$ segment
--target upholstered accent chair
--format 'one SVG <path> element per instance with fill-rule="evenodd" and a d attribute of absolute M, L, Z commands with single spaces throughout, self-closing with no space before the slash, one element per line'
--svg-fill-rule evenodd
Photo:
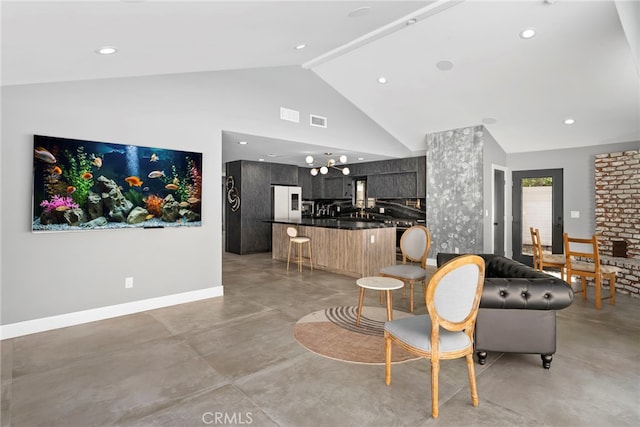
<path fill-rule="evenodd" d="M 398 279 L 409 284 L 410 300 L 410 311 L 413 312 L 414 308 L 414 286 L 416 282 L 422 282 L 424 291 L 426 284 L 426 264 L 427 258 L 431 245 L 431 236 L 427 228 L 421 225 L 416 225 L 409 228 L 401 235 L 400 246 L 402 254 L 402 263 L 382 268 L 379 272 L 380 276 Z"/>
<path fill-rule="evenodd" d="M 438 380 L 440 360 L 465 358 L 469 377 L 472 404 L 478 406 L 478 397 L 473 360 L 474 342 L 474 329 L 483 287 L 485 264 L 483 259 L 476 255 L 464 255 L 455 258 L 445 264 L 434 273 L 427 286 L 425 299 L 428 314 L 399 319 L 386 322 L 384 327 L 385 347 L 385 381 L 388 386 L 391 382 L 391 363 L 392 345 L 395 344 L 411 353 L 430 359 L 431 371 L 432 417 L 437 418 L 439 414 L 438 401 Z"/>

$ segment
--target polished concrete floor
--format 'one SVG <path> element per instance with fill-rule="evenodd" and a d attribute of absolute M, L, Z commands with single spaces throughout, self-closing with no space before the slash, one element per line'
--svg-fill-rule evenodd
<path fill-rule="evenodd" d="M 392 386 L 384 385 L 384 367 L 344 363 L 319 356 L 301 347 L 291 335 L 294 322 L 310 312 L 337 305 L 355 305 L 359 294 L 354 279 L 321 271 L 287 272 L 284 263 L 270 260 L 270 254 L 239 256 L 225 253 L 223 271 L 224 297 L 206 300 L 2 341 L 2 426 L 202 426 L 206 425 L 307 426 L 639 426 L 640 418 L 640 300 L 618 294 L 616 307 L 604 304 L 602 311 L 595 310 L 592 296 L 586 303 L 578 296 L 572 306 L 558 313 L 558 348 L 550 370 L 543 370 L 539 355 L 490 354 L 487 366 L 476 365 L 480 407 L 471 406 L 464 360 L 443 361 L 440 376 L 440 418 L 430 418 L 430 390 L 429 361 L 421 360 L 394 365 Z M 407 309 L 409 301 L 396 292 L 394 302 L 396 309 Z M 377 294 L 367 294 L 366 305 L 378 305 Z M 424 304 L 417 303 L 417 312 L 424 313 Z"/>

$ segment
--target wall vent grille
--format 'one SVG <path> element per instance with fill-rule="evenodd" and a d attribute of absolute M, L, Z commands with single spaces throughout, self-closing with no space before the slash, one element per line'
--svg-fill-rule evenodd
<path fill-rule="evenodd" d="M 281 107 L 280 110 L 280 118 L 281 120 L 285 120 L 297 123 L 299 123 L 300 119 L 300 115 L 299 111 L 294 110 Z"/>
<path fill-rule="evenodd" d="M 310 125 L 318 127 L 327 128 L 327 118 L 325 117 L 315 115 L 311 114 L 310 117 Z"/>

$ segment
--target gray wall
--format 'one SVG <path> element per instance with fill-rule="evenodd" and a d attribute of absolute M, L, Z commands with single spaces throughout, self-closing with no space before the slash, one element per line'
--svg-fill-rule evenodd
<path fill-rule="evenodd" d="M 595 154 L 640 149 L 640 141 L 633 142 L 620 143 L 560 150 L 540 151 L 523 153 L 507 154 L 507 162 L 510 172 L 516 171 L 560 168 L 563 169 L 564 205 L 564 231 L 571 235 L 587 237 L 595 234 Z M 511 196 L 508 192 L 508 219 L 512 216 Z M 570 211 L 580 211 L 580 218 L 570 218 Z M 508 254 L 512 254 L 512 241 L 508 239 Z M 508 221 L 508 235 L 512 236 L 511 221 Z"/>
<path fill-rule="evenodd" d="M 484 224 L 483 237 L 484 241 L 483 246 L 483 252 L 488 253 L 493 253 L 493 232 L 494 228 L 493 223 L 493 188 L 492 184 L 494 179 L 493 172 L 493 166 L 497 166 L 506 169 L 507 165 L 507 156 L 505 152 L 486 128 L 483 128 L 481 137 L 483 141 L 483 170 L 484 192 L 484 213 L 483 226 Z M 505 170 L 505 180 L 508 180 L 508 174 Z M 507 234 L 507 227 L 505 223 L 505 234 Z M 505 196 L 508 191 L 505 189 Z"/>
<path fill-rule="evenodd" d="M 214 287 L 222 285 L 222 187 L 221 132 L 226 129 L 290 140 L 327 145 L 347 144 L 354 150 L 365 151 L 374 145 L 396 147 L 398 142 L 315 75 L 298 67 L 275 68 L 15 86 L 2 87 L 1 195 L 1 247 L 1 325 Z M 153 230 L 124 230 L 31 234 L 32 134 L 37 134 L 203 152 L 203 227 Z M 320 131 L 303 123 L 295 124 L 279 120 L 279 106 L 297 109 L 304 115 L 311 111 L 332 117 L 330 128 Z M 124 289 L 124 276 L 134 276 L 134 289 Z"/>

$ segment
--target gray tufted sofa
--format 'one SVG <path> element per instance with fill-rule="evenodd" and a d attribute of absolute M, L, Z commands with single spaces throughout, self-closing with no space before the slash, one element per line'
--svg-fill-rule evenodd
<path fill-rule="evenodd" d="M 570 305 L 573 300 L 573 292 L 567 282 L 505 257 L 491 254 L 479 254 L 485 261 L 485 281 L 475 328 L 475 349 L 479 364 L 486 364 L 487 351 L 541 354 L 543 368 L 549 369 L 556 346 L 556 311 Z M 436 256 L 438 267 L 460 254 L 440 253 Z"/>

